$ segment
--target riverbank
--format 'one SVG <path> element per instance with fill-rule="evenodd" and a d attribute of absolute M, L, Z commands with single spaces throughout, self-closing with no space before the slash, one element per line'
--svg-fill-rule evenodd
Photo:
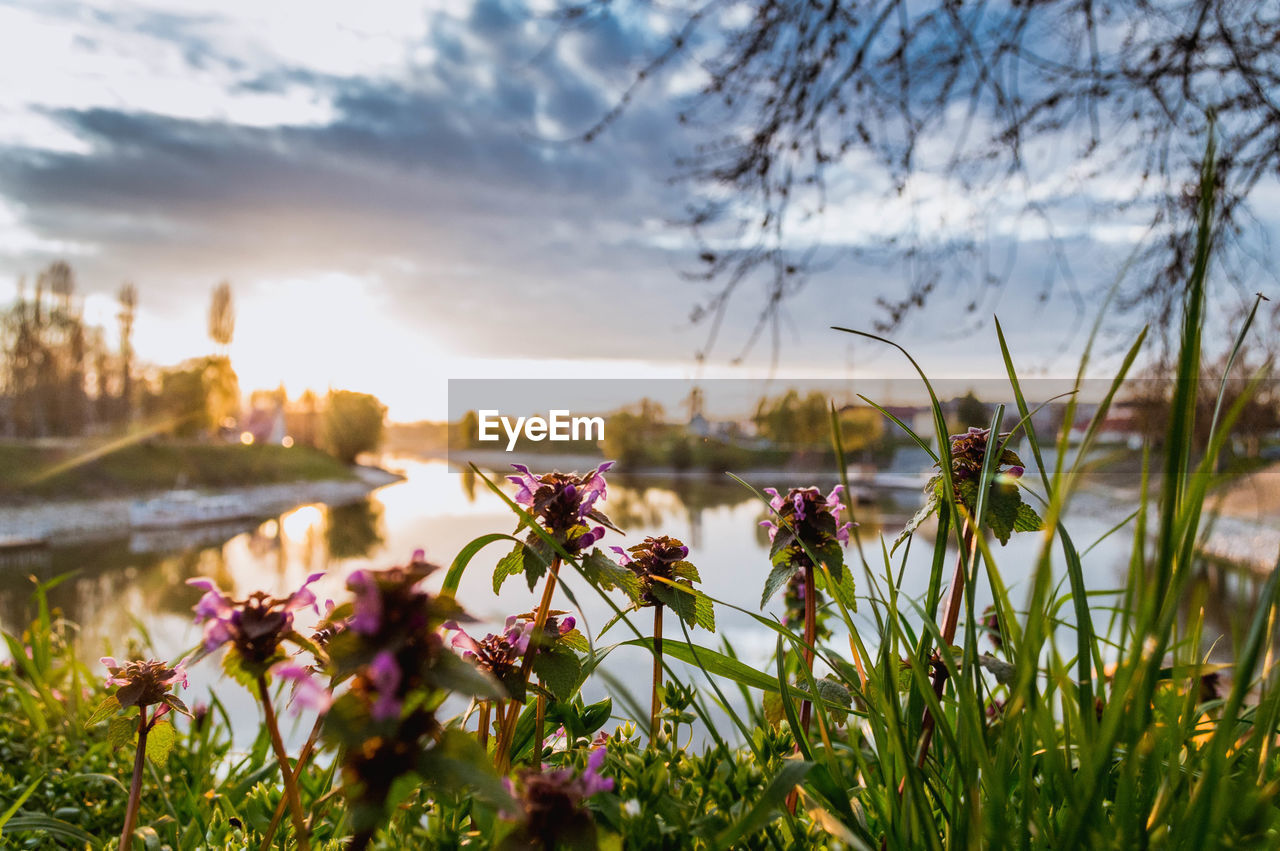
<path fill-rule="evenodd" d="M 0 540 L 37 540 L 56 545 L 125 534 L 130 529 L 129 507 L 136 499 L 164 492 L 157 490 L 125 496 L 90 499 L 61 500 L 17 505 L 0 506 Z M 343 478 L 284 482 L 216 488 L 217 493 L 233 496 L 245 506 L 246 513 L 253 516 L 271 517 L 305 504 L 341 505 L 361 500 L 373 490 L 398 481 L 403 477 L 380 468 L 359 466 L 351 468 L 339 465 Z"/>
<path fill-rule="evenodd" d="M 161 440 L 130 443 L 77 440 L 0 442 L 0 506 L 32 506 L 54 501 L 104 499 L 134 497 L 172 489 L 221 489 L 285 483 L 353 480 L 353 473 L 335 458 L 319 450 L 301 446 L 218 444 Z"/>

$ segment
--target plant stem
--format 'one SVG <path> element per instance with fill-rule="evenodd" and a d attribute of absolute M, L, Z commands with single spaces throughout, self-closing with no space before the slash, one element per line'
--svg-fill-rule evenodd
<path fill-rule="evenodd" d="M 535 752 L 534 757 L 535 766 L 541 762 L 545 731 L 545 722 L 546 700 L 546 696 L 540 693 L 537 695 L 534 747 Z M 542 685 L 542 681 L 539 677 L 539 685 Z"/>
<path fill-rule="evenodd" d="M 300 851 L 309 851 L 309 843 L 307 837 L 306 821 L 303 812 L 294 774 L 290 767 L 288 756 L 280 733 L 265 676 L 260 674 L 257 679 L 259 694 L 264 710 L 266 724 L 280 769 L 284 786 L 285 797 L 288 803 Z"/>
<path fill-rule="evenodd" d="M 490 710 L 491 704 L 489 701 L 483 701 L 480 706 L 479 713 L 478 740 L 481 747 L 487 751 L 489 736 Z"/>
<path fill-rule="evenodd" d="M 120 851 L 127 851 L 131 846 L 139 808 L 142 779 L 145 767 L 145 756 L 148 728 L 146 707 L 139 706 L 139 714 L 138 739 L 133 772 L 127 805 L 125 819 L 120 838 L 119 847 Z"/>
<path fill-rule="evenodd" d="M 815 657 L 816 627 L 816 594 L 814 566 L 807 563 L 804 569 L 805 616 L 805 630 L 804 634 L 806 646 L 803 653 L 804 662 L 807 669 L 812 672 Z M 811 704 L 809 700 L 804 700 L 801 705 L 800 720 L 801 728 L 806 736 L 809 731 L 811 713 Z"/>
<path fill-rule="evenodd" d="M 521 670 L 521 678 L 527 687 L 533 659 L 537 651 L 537 643 L 542 637 L 561 565 L 561 558 L 556 555 L 550 566 L 541 601 L 535 615 L 533 639 L 522 661 Z M 495 766 L 499 774 L 504 774 L 510 766 L 510 753 L 520 712 L 523 704 L 516 700 L 512 700 L 500 732 L 495 751 Z"/>
<path fill-rule="evenodd" d="M 962 534 L 962 548 L 957 557 L 957 562 L 950 589 L 941 632 L 944 643 L 949 647 L 954 640 L 964 589 L 966 564 L 971 562 L 976 555 L 977 543 L 974 531 L 966 519 Z M 921 734 L 917 764 L 921 768 L 926 761 L 936 723 L 930 708 L 926 706 L 922 721 Z M 939 666 L 932 678 L 932 686 L 936 697 L 941 700 L 948 674 L 945 666 Z M 904 793 L 906 781 L 905 775 L 898 788 L 899 797 Z M 968 552 L 968 562 L 964 555 Z"/>
<path fill-rule="evenodd" d="M 653 744 L 659 733 L 659 717 L 661 704 L 659 691 L 663 678 L 663 603 L 657 603 L 654 608 L 653 645 L 653 668 L 651 713 L 650 744 Z"/>
<path fill-rule="evenodd" d="M 294 772 L 295 778 L 301 771 L 303 766 L 309 759 L 319 738 L 323 725 L 324 715 L 320 714 L 317 718 L 308 738 L 297 759 Z M 276 832 L 288 806 L 288 800 L 285 796 L 278 804 L 268 829 L 264 835 L 260 848 L 264 851 L 270 847 Z"/>

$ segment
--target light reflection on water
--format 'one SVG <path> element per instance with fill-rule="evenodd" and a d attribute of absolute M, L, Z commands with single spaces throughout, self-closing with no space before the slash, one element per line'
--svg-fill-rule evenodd
<path fill-rule="evenodd" d="M 505 504 L 471 473 L 452 472 L 443 462 L 399 457 L 386 460 L 407 479 L 381 489 L 364 502 L 339 507 L 303 506 L 282 516 L 247 526 L 172 532 L 54 548 L 21 564 L 0 565 L 0 626 L 13 633 L 31 618 L 29 573 L 46 580 L 72 570 L 77 572 L 50 592 L 50 602 L 81 627 L 83 657 L 136 655 L 130 644 L 144 629 L 158 657 L 173 658 L 195 646 L 200 636 L 190 611 L 200 594 L 183 584 L 188 577 L 208 576 L 241 595 L 257 590 L 286 594 L 314 571 L 327 574 L 313 586 L 319 598 L 343 599 L 345 577 L 354 569 L 403 563 L 415 548 L 425 548 L 428 559 L 447 566 L 457 551 L 478 535 L 514 529 L 513 517 Z M 644 535 L 668 534 L 686 541 L 709 594 L 753 613 L 759 610 L 761 585 L 768 570 L 768 541 L 758 524 L 765 515 L 759 502 L 738 484 L 721 477 L 630 477 L 611 474 L 605 510 L 628 534 L 625 540 L 606 538 L 604 545 L 637 543 Z M 499 542 L 472 561 L 457 598 L 482 622 L 476 629 L 496 628 L 509 613 L 528 611 L 537 601 L 520 578 L 509 580 L 499 595 L 492 594 L 491 566 L 510 549 Z M 717 636 L 694 634 L 695 641 L 715 647 L 726 638 L 746 661 L 762 663 L 774 649 L 774 635 L 743 613 L 719 607 Z M 879 534 L 891 540 L 916 506 L 908 494 L 905 502 L 859 507 L 860 530 L 872 566 L 881 565 Z M 1132 540 L 1119 533 L 1102 542 L 1087 558 L 1085 582 L 1093 590 L 1119 586 Z M 1025 533 L 995 552 L 1015 606 L 1025 597 L 1025 580 L 1039 550 L 1040 536 Z M 621 648 L 610 657 L 606 668 L 637 695 L 647 694 L 649 660 L 639 648 Z M 256 731 L 257 712 L 248 693 L 225 683 L 217 691 L 238 724 L 237 739 L 249 742 Z M 931 533 L 920 536 L 910 550 L 901 589 L 906 596 L 921 595 L 928 580 Z M 613 611 L 592 591 L 567 574 L 587 628 L 593 634 L 609 620 Z M 1070 517 L 1069 527 L 1081 551 L 1106 531 L 1115 519 L 1085 516 Z M 214 659 L 194 666 L 188 704 L 201 700 L 218 675 Z M 811 485 L 813 478 L 797 474 L 792 480 L 753 481 L 756 486 Z M 605 644 L 633 637 L 617 626 L 602 640 Z M 593 683 L 584 696 L 589 700 L 603 696 L 603 685 Z M 577 609 L 562 592 L 557 593 L 556 608 Z M 678 624 L 667 623 L 670 638 L 682 636 Z M 781 612 L 780 598 L 767 611 Z M 866 581 L 855 572 L 861 594 Z M 978 598 L 978 612 L 990 601 Z"/>

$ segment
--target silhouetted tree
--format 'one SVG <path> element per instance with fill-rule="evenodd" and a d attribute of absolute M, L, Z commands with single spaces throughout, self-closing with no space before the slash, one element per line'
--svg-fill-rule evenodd
<path fill-rule="evenodd" d="M 214 287 L 211 299 L 208 324 L 209 336 L 218 347 L 220 351 L 224 352 L 233 339 L 235 327 L 235 318 L 233 298 L 230 284 L 225 281 Z"/>
<path fill-rule="evenodd" d="M 137 303 L 137 289 L 132 283 L 125 283 L 116 294 L 120 309 L 118 313 L 120 344 L 120 377 L 119 416 L 120 421 L 127 425 L 132 420 L 133 410 L 133 377 L 132 373 L 134 353 L 132 340 L 133 328 L 136 317 Z"/>
<path fill-rule="evenodd" d="M 1084 308 L 1071 277 L 1069 238 L 1098 223 L 1147 234 L 1121 308 L 1144 305 L 1163 321 L 1175 311 L 1193 248 L 1194 182 L 1209 114 L 1216 116 L 1219 143 L 1220 243 L 1235 242 L 1252 221 L 1247 202 L 1259 184 L 1275 181 L 1280 152 L 1280 0 L 751 0 L 733 5 L 715 0 L 587 0 L 560 7 L 571 28 L 612 15 L 630 20 L 664 19 L 668 35 L 609 113 L 583 135 L 595 138 L 663 71 L 687 62 L 704 81 L 677 116 L 681 123 L 704 129 L 704 142 L 678 162 L 679 172 L 701 191 L 686 219 L 701 244 L 701 267 L 689 277 L 714 285 L 693 316 L 710 322 L 712 342 L 732 296 L 753 280 L 763 286 L 761 317 L 750 338 L 777 324 L 780 310 L 823 254 L 822 239 L 797 234 L 856 189 L 901 202 L 904 219 L 883 228 L 883 207 L 842 218 L 838 235 L 862 260 L 904 260 L 910 279 L 902 297 L 879 300 L 878 329 L 891 329 L 938 292 L 967 285 L 968 311 L 977 311 L 1010 274 L 1019 237 L 1029 232 L 1050 244 L 1043 280 L 1031 283 L 1043 301 L 1064 280 Z M 1248 275 L 1251 251 L 1218 252 L 1238 282 Z"/>

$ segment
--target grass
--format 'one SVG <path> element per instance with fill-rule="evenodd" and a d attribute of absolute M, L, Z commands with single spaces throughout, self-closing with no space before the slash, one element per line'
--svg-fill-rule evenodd
<path fill-rule="evenodd" d="M 158 441 L 132 444 L 81 462 L 87 448 L 51 449 L 24 443 L 0 443 L 0 502 L 27 502 L 63 499 L 87 499 L 125 496 L 178 487 L 208 488 L 352 478 L 350 470 L 330 456 L 318 450 L 302 447 L 219 445 Z"/>
<path fill-rule="evenodd" d="M 518 519 L 517 535 L 492 533 L 467 544 L 444 573 L 441 618 L 465 571 L 492 564 L 485 548 L 517 546 L 497 563 L 494 583 L 523 572 L 545 621 L 550 563 L 570 600 L 596 592 L 616 611 L 616 636 L 581 636 L 536 656 L 524 706 L 449 655 L 435 656 L 419 628 L 385 648 L 382 625 L 338 634 L 333 652 L 290 634 L 336 682 L 348 677 L 324 725 L 323 752 L 295 772 L 309 822 L 300 830 L 281 825 L 274 847 L 293 847 L 306 831 L 314 848 L 340 848 L 353 833 L 381 848 L 873 849 L 1280 848 L 1280 671 L 1275 664 L 1280 568 L 1269 574 L 1236 637 L 1230 666 L 1208 664 L 1198 542 L 1217 459 L 1244 401 L 1215 411 L 1208 450 L 1193 458 L 1184 439 L 1194 430 L 1213 224 L 1211 147 L 1201 185 L 1200 239 L 1186 289 L 1176 391 L 1162 450 L 1145 452 L 1128 574 L 1119 589 L 1086 588 L 1083 554 L 1063 522 L 1114 394 L 1103 399 L 1077 451 L 1036 432 L 1011 351 L 997 328 L 1010 398 L 983 427 L 1027 437 L 1031 452 L 1019 479 L 1000 439 L 984 439 L 980 453 L 950 440 L 935 399 L 936 435 L 907 435 L 938 454 L 936 527 L 928 587 L 915 599 L 900 591 L 911 539 L 900 548 L 855 537 L 848 554 L 800 531 L 791 508 L 755 493 L 780 525 L 771 563 L 757 566 L 762 583 L 803 550 L 823 598 L 800 631 L 767 614 L 738 608 L 774 637 L 774 658 L 758 669 L 740 660 L 728 640 L 692 639 L 690 628 L 710 625 L 703 606 L 736 607 L 671 581 L 668 610 L 682 637 L 667 636 L 659 656 L 628 572 L 596 551 L 574 549 L 585 527 L 555 528 L 541 503 L 518 502 L 476 470 Z M 41 587 L 31 628 L 6 638 L 12 662 L 0 670 L 0 791 L 0 835 L 32 847 L 103 847 L 121 822 L 129 748 L 111 747 L 111 731 L 83 725 L 103 691 L 74 652 L 74 628 L 49 610 Z M 184 723 L 167 764 L 146 776 L 137 839 L 176 849 L 256 847 L 282 811 L 280 771 L 264 729 L 247 753 L 230 750 L 229 719 L 216 705 L 200 722 Z M 656 736 L 645 737 L 650 713 L 600 667 L 618 646 L 649 649 L 663 674 Z M 373 722 L 362 712 L 389 682 L 367 661 L 411 641 L 429 649 L 404 700 L 400 716 Z M 1021 599 L 1003 581 L 998 538 L 1010 534 L 1010 506 L 1026 504 L 1037 517 L 1013 527 L 1040 545 Z M 395 741 L 397 780 L 371 799 L 368 766 Z M 601 748 L 610 789 L 585 794 L 575 783 Z M 395 595 L 378 597 L 378 619 L 415 593 L 379 574 Z M 593 676 L 612 685 L 610 698 L 584 706 L 579 690 Z M 700 720 L 711 742 L 703 749 L 680 745 L 680 730 Z M 1118 369 L 1112 391 L 1119 388 L 1146 340 L 1140 333 Z M 436 717 L 449 694 L 477 696 L 459 714 Z M 472 731 L 496 700 L 494 737 Z M 562 729 L 549 743 L 535 742 L 535 724 L 545 711 L 546 729 Z M 973 608 L 981 589 L 995 601 L 990 619 Z M 810 617 L 822 618 L 831 631 L 820 639 Z M 1078 374 L 1087 372 L 1092 337 Z"/>

